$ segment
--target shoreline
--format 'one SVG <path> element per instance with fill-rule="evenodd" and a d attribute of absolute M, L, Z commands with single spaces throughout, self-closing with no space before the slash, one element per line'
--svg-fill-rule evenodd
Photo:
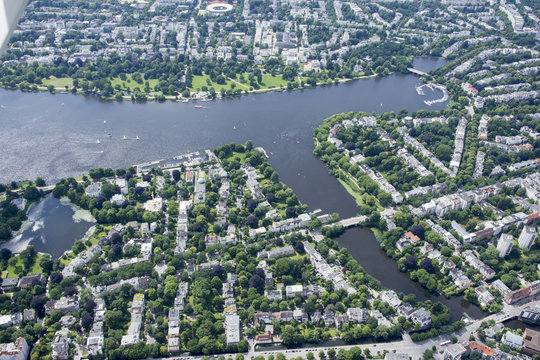
<path fill-rule="evenodd" d="M 327 82 L 319 82 L 314 85 L 310 85 L 306 83 L 303 86 L 299 85 L 295 88 L 289 89 L 286 87 L 275 87 L 262 89 L 246 90 L 238 94 L 223 97 L 218 91 L 215 97 L 206 97 L 200 98 L 196 97 L 184 98 L 180 96 L 162 95 L 165 97 L 158 100 L 157 95 L 142 94 L 147 98 L 139 100 L 132 98 L 133 94 L 123 96 L 121 100 L 116 99 L 115 96 L 108 97 L 104 97 L 97 93 L 85 94 L 78 90 L 74 93 L 62 87 L 55 87 L 53 92 L 49 91 L 46 86 L 38 86 L 34 84 L 35 88 L 21 89 L 19 86 L 15 87 L 10 87 L 0 86 L 0 88 L 11 91 L 19 91 L 27 93 L 50 93 L 52 96 L 58 94 L 95 97 L 100 100 L 120 103 L 125 101 L 129 101 L 135 103 L 140 103 L 155 102 L 160 103 L 169 101 L 174 102 L 187 103 L 204 102 L 237 98 L 243 96 L 277 92 L 289 92 L 314 88 L 319 87 L 323 87 L 342 84 L 359 80 L 367 79 L 375 77 L 380 77 L 376 74 L 370 75 L 363 75 L 351 78 L 338 79 Z M 382 78 L 395 73 L 391 73 L 385 76 L 379 76 Z"/>

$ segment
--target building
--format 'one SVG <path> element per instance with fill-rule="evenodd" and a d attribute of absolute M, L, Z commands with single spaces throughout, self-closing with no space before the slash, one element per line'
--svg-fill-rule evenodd
<path fill-rule="evenodd" d="M 42 274 L 37 274 L 35 275 L 31 275 L 22 277 L 19 282 L 18 286 L 23 289 L 25 288 L 32 287 L 36 285 L 42 285 L 44 281 L 44 278 Z"/>
<path fill-rule="evenodd" d="M 536 235 L 536 229 L 532 226 L 524 226 L 524 227 L 519 237 L 518 242 L 520 250 L 525 248 L 530 249 L 532 245 L 534 242 Z"/>
<path fill-rule="evenodd" d="M 497 245 L 497 249 L 499 252 L 499 257 L 503 258 L 509 255 L 513 247 L 513 236 L 508 234 L 502 234 L 499 239 Z"/>
<path fill-rule="evenodd" d="M 458 343 L 450 345 L 444 350 L 443 357 L 446 360 L 459 360 L 467 351 L 467 349 L 462 345 Z"/>
<path fill-rule="evenodd" d="M 19 278 L 14 278 L 4 278 L 1 286 L 2 290 L 6 291 L 10 291 L 12 288 L 17 286 L 19 282 Z"/>
<path fill-rule="evenodd" d="M 45 305 L 46 314 L 50 314 L 53 310 L 58 310 L 65 314 L 69 312 L 74 312 L 79 310 L 79 300 L 78 296 L 73 296 L 69 297 L 62 297 L 58 300 L 54 300 L 48 301 Z"/>
<path fill-rule="evenodd" d="M 369 317 L 368 311 L 366 309 L 358 308 L 348 308 L 347 311 L 347 315 L 349 319 L 350 322 L 354 322 L 361 323 L 366 322 Z"/>
<path fill-rule="evenodd" d="M 297 295 L 302 296 L 304 292 L 304 288 L 303 285 L 299 284 L 300 285 L 290 285 L 286 286 L 286 296 L 289 298 L 293 298 Z"/>
<path fill-rule="evenodd" d="M 240 321 L 238 315 L 227 315 L 224 324 L 226 336 L 226 345 L 235 344 L 240 341 Z"/>
<path fill-rule="evenodd" d="M 430 311 L 423 309 L 425 308 L 421 308 L 412 313 L 411 318 L 413 322 L 419 325 L 419 329 L 425 329 L 430 327 L 431 325 L 431 315 Z"/>
<path fill-rule="evenodd" d="M 522 349 L 523 352 L 533 355 L 540 355 L 540 332 L 527 328 L 524 333 L 524 345 Z"/>
<path fill-rule="evenodd" d="M 0 360 L 27 360 L 29 353 L 29 347 L 26 341 L 23 337 L 19 337 L 14 343 L 10 343 L 0 344 Z"/>
<path fill-rule="evenodd" d="M 57 360 L 67 360 L 70 358 L 69 353 L 69 347 L 70 341 L 68 337 L 64 335 L 57 334 L 54 339 L 51 346 L 52 351 L 52 359 Z"/>
<path fill-rule="evenodd" d="M 89 185 L 88 185 L 85 191 L 87 196 L 95 198 L 97 198 L 100 196 L 101 192 L 101 184 L 97 183 L 93 183 Z"/>
<path fill-rule="evenodd" d="M 401 305 L 401 301 L 393 289 L 388 291 L 382 291 L 380 294 L 380 300 L 385 302 L 389 304 L 392 308 L 396 309 Z"/>
<path fill-rule="evenodd" d="M 470 352 L 474 352 L 479 353 L 482 357 L 483 358 L 490 358 L 492 357 L 494 353 L 494 349 L 483 344 L 475 341 L 470 341 L 467 346 L 467 348 Z"/>
<path fill-rule="evenodd" d="M 526 287 L 512 291 L 506 295 L 505 300 L 507 304 L 512 304 L 518 301 L 528 297 L 530 296 L 532 291 L 530 286 Z"/>
<path fill-rule="evenodd" d="M 393 353 L 389 352 L 385 354 L 384 360 L 409 360 L 409 355 L 404 353 Z"/>
<path fill-rule="evenodd" d="M 501 342 L 506 345 L 512 348 L 513 349 L 521 349 L 523 345 L 523 338 L 520 336 L 516 334 L 509 331 L 507 331 L 503 336 L 501 339 Z"/>
<path fill-rule="evenodd" d="M 122 336 L 121 343 L 122 346 L 130 346 L 135 344 L 139 342 L 140 334 L 142 323 L 144 308 L 144 294 L 135 294 L 132 302 L 131 311 L 131 319 L 130 324 L 127 331 L 127 335 Z"/>

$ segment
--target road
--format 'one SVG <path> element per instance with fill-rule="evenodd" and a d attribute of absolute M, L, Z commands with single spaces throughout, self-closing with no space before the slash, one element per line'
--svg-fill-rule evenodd
<path fill-rule="evenodd" d="M 465 343 L 469 341 L 469 336 L 478 330 L 482 322 L 493 320 L 497 321 L 510 315 L 517 315 L 526 307 L 540 305 L 540 299 L 534 299 L 533 301 L 515 306 L 504 304 L 504 308 L 502 312 L 490 315 L 485 318 L 473 321 L 457 332 L 447 334 L 420 342 L 413 342 L 408 334 L 404 334 L 402 340 L 382 343 L 343 345 L 328 347 L 313 347 L 297 349 L 283 350 L 254 351 L 253 340 L 249 340 L 250 348 L 248 352 L 243 354 L 247 360 L 251 359 L 258 356 L 263 356 L 266 360 L 269 355 L 275 355 L 280 352 L 288 359 L 299 357 L 306 357 L 307 353 L 311 352 L 317 357 L 321 350 L 327 351 L 333 349 L 337 352 L 342 349 L 347 350 L 354 347 L 358 347 L 363 350 L 368 348 L 372 355 L 381 354 L 385 351 L 391 352 L 395 349 L 397 353 L 406 353 L 413 359 L 421 359 L 424 351 L 430 349 L 435 345 L 440 351 L 440 343 L 451 340 L 454 335 L 457 338 L 459 343 Z M 174 356 L 161 358 L 164 360 L 181 359 L 188 360 L 201 360 L 204 356 Z M 226 358 L 234 358 L 237 354 L 231 353 L 229 354 L 220 354 L 216 356 L 222 355 Z"/>

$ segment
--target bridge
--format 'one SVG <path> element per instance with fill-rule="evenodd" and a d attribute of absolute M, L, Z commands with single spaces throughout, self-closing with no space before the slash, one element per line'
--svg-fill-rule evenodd
<path fill-rule="evenodd" d="M 505 322 L 509 320 L 515 319 L 519 317 L 519 314 L 508 314 L 503 317 L 498 318 L 496 321 L 497 323 L 501 323 Z"/>
<path fill-rule="evenodd" d="M 421 76 L 428 75 L 427 73 L 417 69 L 413 68 L 408 68 L 409 71 L 413 73 Z"/>
<path fill-rule="evenodd" d="M 344 219 L 341 220 L 333 224 L 330 225 L 333 226 L 340 226 L 340 225 L 346 228 L 357 226 L 360 222 L 364 222 L 367 218 L 367 216 L 359 216 L 357 217 L 352 217 Z"/>

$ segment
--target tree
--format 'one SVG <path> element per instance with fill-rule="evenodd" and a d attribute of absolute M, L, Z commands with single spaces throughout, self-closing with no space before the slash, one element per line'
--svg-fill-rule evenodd
<path fill-rule="evenodd" d="M 30 201 L 34 201 L 40 198 L 41 196 L 41 194 L 39 190 L 34 186 L 29 186 L 25 189 L 23 197 L 27 200 Z"/>
<path fill-rule="evenodd" d="M 93 311 L 97 305 L 93 299 L 90 299 L 86 302 L 85 306 L 85 310 L 90 313 L 93 312 Z"/>
<path fill-rule="evenodd" d="M 45 312 L 45 301 L 43 297 L 41 296 L 37 296 L 32 299 L 32 300 L 30 304 L 30 307 L 34 309 L 36 313 L 40 318 L 44 316 Z"/>
<path fill-rule="evenodd" d="M 39 187 L 41 187 L 46 186 L 46 182 L 41 177 L 37 177 L 35 181 L 35 185 Z"/>
<path fill-rule="evenodd" d="M 435 155 L 440 159 L 444 161 L 450 161 L 452 157 L 453 151 L 451 147 L 445 144 L 441 144 L 436 148 L 435 153 Z"/>
<path fill-rule="evenodd" d="M 177 182 L 181 179 L 180 178 L 181 175 L 179 170 L 176 169 L 172 171 L 172 175 L 175 182 Z"/>
<path fill-rule="evenodd" d="M 247 225 L 251 227 L 252 228 L 256 228 L 258 225 L 258 221 L 259 221 L 257 217 L 253 215 L 250 215 L 247 219 Z"/>
<path fill-rule="evenodd" d="M 283 328 L 282 332 L 282 336 L 283 344 L 288 345 L 292 345 L 296 344 L 297 340 L 297 336 L 296 331 L 291 325 L 287 325 Z"/>
<path fill-rule="evenodd" d="M 265 281 L 260 276 L 256 274 L 251 277 L 249 281 L 249 287 L 251 288 L 255 288 L 260 294 L 264 289 L 265 285 Z"/>
<path fill-rule="evenodd" d="M 295 246 L 294 248 L 297 253 L 301 254 L 305 253 L 304 245 L 303 242 L 299 241 L 298 241 Z"/>
<path fill-rule="evenodd" d="M 56 284 L 60 283 L 63 279 L 63 277 L 62 273 L 58 272 L 57 272 L 50 274 L 50 280 L 52 284 Z"/>
<path fill-rule="evenodd" d="M 67 297 L 75 295 L 78 293 L 77 288 L 74 286 L 67 286 L 64 291 L 64 295 Z"/>
<path fill-rule="evenodd" d="M 11 250 L 7 249 L 8 248 L 4 248 L 0 250 L 0 259 L 1 259 L 5 262 L 6 262 L 11 258 L 12 254 Z"/>
<path fill-rule="evenodd" d="M 93 319 L 92 315 L 88 314 L 86 314 L 82 317 L 81 322 L 81 326 L 86 330 L 88 330 L 90 327 L 93 321 Z"/>
<path fill-rule="evenodd" d="M 288 206 L 286 210 L 286 216 L 287 218 L 291 218 L 296 216 L 296 208 L 293 206 Z"/>
<path fill-rule="evenodd" d="M 40 258 L 39 263 L 40 267 L 42 268 L 43 272 L 48 274 L 52 270 L 53 264 L 51 257 L 47 254 L 45 254 Z"/>

